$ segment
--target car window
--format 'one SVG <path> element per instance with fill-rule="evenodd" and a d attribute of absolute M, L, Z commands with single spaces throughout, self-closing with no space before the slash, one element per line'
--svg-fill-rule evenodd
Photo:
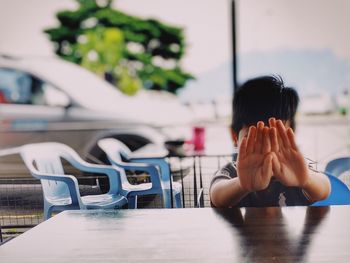
<path fill-rule="evenodd" d="M 16 70 L 8 69 L 0 69 L 0 84 L 1 102 L 5 103 L 22 104 L 26 104 L 30 103 L 30 96 L 32 84 L 32 78 L 27 74 Z"/>
<path fill-rule="evenodd" d="M 60 106 L 68 106 L 70 101 L 67 95 L 61 91 L 57 89 L 52 85 L 37 78 L 27 73 L 12 69 L 0 69 L 0 103 L 20 104 L 37 105 Z"/>

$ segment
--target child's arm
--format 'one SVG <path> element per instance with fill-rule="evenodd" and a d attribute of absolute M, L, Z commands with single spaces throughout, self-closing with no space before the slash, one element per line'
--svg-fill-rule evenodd
<path fill-rule="evenodd" d="M 210 197 L 212 204 L 216 207 L 229 207 L 237 205 L 238 203 L 243 197 L 249 193 L 249 192 L 243 189 L 240 184 L 238 176 L 234 178 L 230 179 L 223 179 L 213 184 L 210 190 Z"/>
<path fill-rule="evenodd" d="M 325 199 L 329 196 L 331 189 L 330 182 L 328 178 L 325 174 L 319 173 L 309 170 L 309 178 L 307 182 L 302 188 L 304 191 L 306 195 L 311 202 L 314 202 Z"/>
<path fill-rule="evenodd" d="M 309 200 L 313 202 L 327 198 L 330 192 L 330 183 L 326 175 L 314 172 L 309 170 L 304 159 L 295 142 L 294 134 L 291 128 L 286 129 L 281 120 L 270 119 L 270 124 L 271 130 L 270 134 L 271 138 L 271 150 L 276 154 L 277 158 L 273 158 L 273 166 L 274 176 L 286 186 L 294 186 L 302 188 Z"/>
<path fill-rule="evenodd" d="M 237 160 L 237 177 L 232 179 L 222 180 L 214 184 L 211 188 L 210 194 L 211 202 L 217 207 L 225 207 L 237 205 L 238 202 L 246 195 L 250 192 L 262 190 L 268 187 L 272 174 L 272 162 L 273 154 L 269 152 L 271 150 L 269 134 L 269 129 L 265 127 L 263 122 L 259 122 L 257 128 L 253 126 L 250 127 L 247 138 L 243 138 L 239 146 L 239 152 Z"/>

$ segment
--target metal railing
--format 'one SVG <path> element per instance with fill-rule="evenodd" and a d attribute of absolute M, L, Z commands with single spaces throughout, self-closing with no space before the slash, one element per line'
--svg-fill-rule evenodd
<path fill-rule="evenodd" d="M 189 157 L 170 157 L 173 158 L 178 158 L 180 164 L 180 168 L 179 173 L 173 173 L 175 181 L 181 182 L 183 191 L 182 190 L 182 194 L 183 208 L 206 207 L 210 206 L 209 190 L 211 178 L 219 168 L 232 160 L 232 155 L 214 155 L 208 156 L 197 155 Z M 189 170 L 183 168 L 184 164 L 191 167 Z"/>
<path fill-rule="evenodd" d="M 0 238 L 4 239 L 21 233 L 43 221 L 43 198 L 41 185 L 39 180 L 31 177 L 28 173 L 28 178 L 22 178 L 0 179 L 0 224 L 2 232 L 0 232 Z M 214 156 L 169 157 L 169 161 L 173 164 L 176 163 L 177 169 L 172 168 L 174 180 L 181 183 L 182 187 L 182 204 L 184 208 L 205 207 L 210 206 L 209 193 L 210 180 L 219 167 L 229 162 L 232 158 L 230 155 L 218 155 Z M 87 176 L 79 175 L 77 179 L 83 183 L 78 186 L 82 196 L 94 194 L 101 194 L 102 192 L 100 185 L 101 176 L 97 176 L 91 175 Z M 162 208 L 163 204 L 162 197 L 153 195 L 155 196 L 141 197 L 138 200 L 138 208 Z M 132 174 L 128 175 L 130 182 L 137 183 L 136 176 Z M 147 180 L 147 175 L 145 175 L 143 180 Z"/>

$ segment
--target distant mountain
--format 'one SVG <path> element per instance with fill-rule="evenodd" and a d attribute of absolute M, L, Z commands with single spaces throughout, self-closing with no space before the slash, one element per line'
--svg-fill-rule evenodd
<path fill-rule="evenodd" d="M 291 86 L 297 89 L 300 94 L 311 93 L 321 90 L 336 94 L 346 89 L 350 89 L 350 60 L 339 57 L 329 50 L 278 50 L 269 52 L 253 52 L 244 54 L 238 58 L 238 81 L 242 82 L 249 78 L 261 75 L 272 74 L 280 75 L 284 79 L 287 86 Z M 216 98 L 231 96 L 232 92 L 232 75 L 231 62 L 229 61 L 198 77 L 197 81 L 193 81 L 178 95 L 182 101 L 210 101 Z"/>
<path fill-rule="evenodd" d="M 231 97 L 233 92 L 232 75 L 232 67 L 231 62 L 227 62 L 222 64 L 216 68 L 201 75 L 197 76 L 197 80 L 190 81 L 188 85 L 180 91 L 179 96 L 180 100 L 186 102 L 194 101 L 195 102 L 207 102 L 211 101 L 216 98 L 220 97 Z"/>

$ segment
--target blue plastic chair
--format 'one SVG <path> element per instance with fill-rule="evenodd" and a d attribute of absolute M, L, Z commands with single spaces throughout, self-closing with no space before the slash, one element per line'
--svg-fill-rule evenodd
<path fill-rule="evenodd" d="M 347 171 L 350 171 L 350 157 L 341 157 L 343 158 L 338 158 L 330 161 L 326 166 L 325 171 L 326 174 L 330 174 L 336 177 L 338 177 L 343 173 Z"/>
<path fill-rule="evenodd" d="M 316 202 L 311 206 L 319 206 L 340 205 L 349 205 L 350 203 L 350 191 L 347 185 L 335 176 L 326 173 L 330 181 L 331 185 L 331 192 L 327 199 Z"/>
<path fill-rule="evenodd" d="M 75 151 L 66 145 L 53 142 L 40 143 L 24 145 L 20 151 L 21 156 L 33 177 L 40 179 L 43 188 L 44 206 L 44 220 L 51 218 L 52 212 L 57 211 L 81 209 L 108 209 L 121 207 L 127 203 L 127 199 L 122 194 L 121 181 L 120 176 L 117 170 L 111 166 L 103 165 L 90 164 L 81 159 Z M 108 193 L 99 195 L 93 195 L 81 196 L 79 192 L 78 183 L 77 179 L 71 175 L 66 175 L 62 165 L 61 158 L 66 160 L 76 168 L 82 171 L 86 172 L 103 174 L 107 174 L 110 184 L 110 189 Z"/>
<path fill-rule="evenodd" d="M 153 193 L 163 194 L 164 205 L 167 209 L 172 207 L 171 200 L 171 192 L 175 201 L 175 205 L 178 209 L 182 207 L 181 194 L 182 187 L 180 183 L 174 182 L 172 181 L 169 164 L 166 162 L 165 158 L 167 153 L 157 147 L 150 146 L 146 146 L 142 149 L 134 153 L 123 143 L 113 138 L 105 138 L 98 141 L 99 146 L 106 154 L 110 162 L 114 165 L 123 169 L 135 170 L 139 167 L 146 166 L 155 168 L 157 172 L 157 177 L 149 171 L 151 178 L 152 188 L 148 190 L 140 191 L 134 193 L 130 192 L 130 196 L 134 196 Z M 127 191 L 132 191 L 133 189 L 129 189 L 130 185 L 126 177 L 127 176 L 122 176 L 123 188 Z M 155 157 L 150 157 L 153 155 L 159 155 Z M 130 203 L 134 200 L 129 200 Z M 126 160 L 126 163 L 122 160 Z M 158 172 L 159 168 L 160 174 Z"/>
<path fill-rule="evenodd" d="M 119 170 L 121 177 L 123 195 L 127 197 L 128 201 L 128 208 L 137 208 L 137 197 L 140 196 L 156 194 L 162 194 L 162 191 L 160 179 L 160 175 L 156 167 L 152 165 L 147 164 L 135 163 L 129 163 L 123 162 L 121 156 L 119 152 L 119 145 L 115 143 L 111 143 L 107 140 L 100 140 L 98 143 L 99 147 L 106 153 L 108 158 L 110 162 L 115 168 Z M 150 175 L 151 179 L 151 183 L 143 183 L 135 185 L 129 183 L 128 179 L 126 175 L 126 170 L 135 172 L 139 171 L 146 172 Z"/>

